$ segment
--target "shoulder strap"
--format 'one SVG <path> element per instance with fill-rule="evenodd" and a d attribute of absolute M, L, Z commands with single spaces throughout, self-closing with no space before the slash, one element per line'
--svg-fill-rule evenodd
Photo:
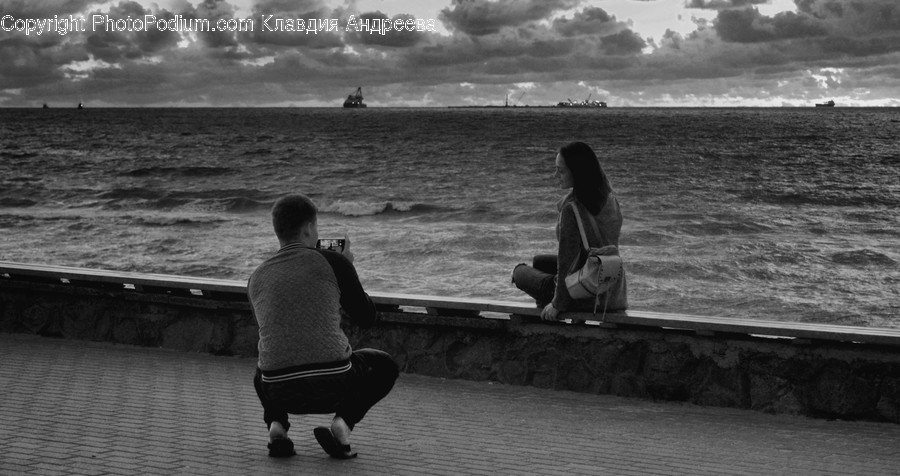
<path fill-rule="evenodd" d="M 590 248 L 585 232 L 580 212 L 574 201 L 570 202 L 570 204 L 575 214 L 581 235 L 583 244 L 586 250 L 589 250 Z M 600 229 L 593 215 L 587 213 L 589 221 L 596 236 L 605 242 L 608 242 L 605 236 Z"/>
<path fill-rule="evenodd" d="M 585 250 L 590 250 L 589 242 L 588 242 L 584 227 L 581 216 L 577 207 L 573 200 L 570 204 L 576 219 L 577 223 L 580 233 L 583 246 Z M 596 227 L 596 224 L 593 225 Z"/>

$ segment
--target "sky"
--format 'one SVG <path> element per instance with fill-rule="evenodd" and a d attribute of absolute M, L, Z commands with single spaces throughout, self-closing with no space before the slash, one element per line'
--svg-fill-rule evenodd
<path fill-rule="evenodd" d="M 72 107 L 81 101 L 88 107 L 296 106 L 301 107 L 335 107 L 360 86 L 369 107 L 435 107 L 480 105 L 550 106 L 562 101 L 604 100 L 611 107 L 806 107 L 832 99 L 840 106 L 900 106 L 900 0 L 217 0 L 0 0 L 0 107 Z M 404 27 L 384 32 L 363 29 L 387 23 Z M 328 28 L 313 33 L 305 28 L 311 21 Z M 219 31 L 195 31 L 205 20 L 213 28 Z M 244 31 L 224 31 L 239 25 Z"/>

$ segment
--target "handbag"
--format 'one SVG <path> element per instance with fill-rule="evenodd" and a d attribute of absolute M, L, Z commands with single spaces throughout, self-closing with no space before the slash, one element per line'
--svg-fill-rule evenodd
<path fill-rule="evenodd" d="M 604 305 L 604 318 L 609 298 L 609 291 L 623 278 L 624 270 L 622 259 L 619 255 L 617 246 L 611 245 L 600 247 L 590 247 L 585 231 L 581 215 L 574 202 L 570 202 L 578 225 L 583 246 L 587 254 L 587 259 L 581 268 L 570 273 L 565 279 L 565 283 L 570 296 L 574 299 L 582 299 L 594 297 L 594 314 L 596 314 L 601 293 L 606 295 L 606 301 Z M 603 237 L 598 225 L 593 217 L 589 213 L 591 223 L 597 236 Z"/>

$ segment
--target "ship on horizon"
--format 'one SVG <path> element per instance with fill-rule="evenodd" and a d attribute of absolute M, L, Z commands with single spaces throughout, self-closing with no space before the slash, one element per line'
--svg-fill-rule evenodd
<path fill-rule="evenodd" d="M 348 95 L 347 99 L 344 101 L 343 106 L 345 108 L 364 108 L 368 106 L 363 103 L 363 97 L 361 91 L 361 87 L 358 87 L 357 91 L 353 94 Z"/>
<path fill-rule="evenodd" d="M 555 107 L 568 108 L 607 108 L 607 103 L 603 101 L 590 101 L 591 94 L 589 94 L 588 98 L 583 101 L 579 102 L 572 101 L 571 99 L 567 99 L 567 101 L 563 102 L 559 102 Z"/>
<path fill-rule="evenodd" d="M 829 102 L 823 103 L 817 103 L 816 102 L 815 107 L 835 107 L 835 102 L 832 100 L 827 101 Z"/>

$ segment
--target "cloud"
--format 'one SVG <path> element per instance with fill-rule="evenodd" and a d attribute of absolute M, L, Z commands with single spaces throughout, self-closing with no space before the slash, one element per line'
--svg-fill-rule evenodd
<path fill-rule="evenodd" d="M 68 15 L 82 12 L 90 5 L 97 2 L 93 0 L 42 0 L 38 1 L 32 0 L 0 0 L 0 11 L 4 15 L 9 14 L 17 18 L 43 18 L 52 17 L 55 15 Z"/>
<path fill-rule="evenodd" d="M 139 59 L 176 45 L 181 37 L 177 32 L 153 30 L 147 31 L 117 31 L 114 25 L 110 27 L 100 26 L 99 31 L 89 32 L 85 44 L 85 51 L 90 55 L 105 62 L 114 63 L 124 59 Z M 111 6 L 107 12 L 96 11 L 91 14 L 108 15 L 110 19 L 118 20 L 130 18 L 143 19 L 145 14 L 154 13 L 135 2 L 131 1 Z M 163 11 L 155 13 L 158 19 L 171 19 L 175 17 L 169 12 Z"/>
<path fill-rule="evenodd" d="M 87 60 L 88 56 L 78 49 L 60 47 L 58 38 L 51 41 L 19 38 L 10 38 L 0 41 L 0 64 L 5 65 L 0 72 L 0 90 L 23 88 L 27 94 L 28 89 L 38 86 L 63 80 L 63 73 L 56 68 L 61 64 L 67 64 L 77 60 Z"/>
<path fill-rule="evenodd" d="M 460 32 L 475 36 L 494 34 L 499 32 L 503 28 L 520 26 L 533 21 L 545 20 L 554 12 L 571 8 L 578 4 L 578 0 L 501 0 L 497 1 L 477 0 L 453 0 L 452 6 L 441 10 L 439 17 L 448 27 Z"/>
<path fill-rule="evenodd" d="M 819 37 L 827 34 L 827 30 L 821 21 L 808 15 L 789 12 L 780 13 L 772 17 L 765 17 L 756 9 L 727 10 L 720 10 L 715 25 L 716 32 L 724 41 L 742 43 L 763 42 L 794 38 Z"/>
<path fill-rule="evenodd" d="M 518 14 L 509 12 L 505 2 L 455 2 L 455 6 L 471 14 L 476 11 L 485 14 L 480 21 L 462 24 L 458 22 L 451 30 L 451 35 L 432 39 L 429 43 L 405 52 L 403 68 L 417 71 L 416 79 L 439 81 L 443 84 L 454 83 L 496 84 L 502 82 L 547 82 L 564 81 L 576 77 L 604 78 L 617 74 L 638 62 L 647 42 L 624 22 L 620 21 L 599 7 L 589 7 L 574 11 L 558 11 L 558 7 L 567 5 L 561 2 L 544 6 L 543 10 L 530 8 L 528 3 L 518 5 Z M 487 14 L 484 8 L 489 8 L 495 15 Z"/>
<path fill-rule="evenodd" d="M 79 61 L 86 61 L 90 58 L 83 48 L 69 37 L 53 33 L 38 35 L 26 35 L 17 31 L 0 31 L 0 76 L 0 90 L 9 89 L 21 89 L 19 95 L 26 97 L 33 88 L 65 81 L 67 75 L 59 66 Z M 0 0 L 0 16 L 10 16 L 17 19 L 53 18 L 54 15 L 67 15 L 82 12 L 90 2 L 89 0 L 75 1 L 49 0 L 40 2 L 21 0 Z"/>
<path fill-rule="evenodd" d="M 601 38 L 601 48 L 605 54 L 615 56 L 623 56 L 636 55 L 640 54 L 643 49 L 647 45 L 643 38 L 631 30 L 624 30 L 615 34 L 606 36 Z"/>
<path fill-rule="evenodd" d="M 697 14 L 692 33 L 665 32 L 655 43 L 641 36 L 633 26 L 633 19 L 618 11 L 617 16 L 587 0 L 454 0 L 437 14 L 446 29 L 438 32 L 404 31 L 382 34 L 344 29 L 351 14 L 358 20 L 404 21 L 416 18 L 409 14 L 359 10 L 354 0 L 261 0 L 238 8 L 227 0 L 167 1 L 167 11 L 146 0 L 32 2 L 0 0 L 2 10 L 19 16 L 108 14 L 114 17 L 137 17 L 149 13 L 161 18 L 228 19 L 247 14 L 257 22 L 254 32 L 164 32 L 98 31 L 42 36 L 0 31 L 0 101 L 4 104 L 39 104 L 58 98 L 122 105 L 249 105 L 338 103 L 361 84 L 371 105 L 437 105 L 490 102 L 485 98 L 504 98 L 516 84 L 533 84 L 527 95 L 530 104 L 552 104 L 567 97 L 584 98 L 590 91 L 615 105 L 689 102 L 721 105 L 723 100 L 756 105 L 753 100 L 781 103 L 779 95 L 801 104 L 822 94 L 860 98 L 896 95 L 900 57 L 900 2 L 889 0 L 796 0 L 794 10 L 768 14 L 762 0 L 680 0 Z M 339 19 L 338 32 L 266 31 L 258 27 L 261 16 L 294 20 Z M 640 4 L 644 10 L 659 6 L 650 1 Z"/>
<path fill-rule="evenodd" d="M 318 49 L 323 49 L 341 47 L 345 44 L 337 32 L 326 32 L 308 33 L 304 30 L 310 20 L 316 21 L 334 18 L 343 14 L 338 10 L 334 10 L 319 0 L 288 1 L 284 0 L 260 0 L 253 5 L 253 18 L 260 20 L 260 24 L 249 37 L 249 41 L 259 45 L 275 47 L 300 47 Z M 274 29 L 276 20 L 293 20 L 295 27 L 304 31 L 272 31 L 262 27 L 262 18 L 267 18 L 269 27 Z M 302 20 L 304 28 L 299 27 Z"/>
<path fill-rule="evenodd" d="M 687 0 L 685 6 L 686 8 L 701 9 L 711 9 L 718 10 L 723 9 L 740 8 L 749 6 L 769 3 L 771 0 Z"/>
<path fill-rule="evenodd" d="M 837 33 L 865 36 L 882 33 L 888 33 L 895 37 L 900 31 L 900 4 L 894 0 L 855 0 L 851 1 L 825 0 L 795 0 L 799 13 L 810 16 L 828 24 L 831 30 Z"/>
<path fill-rule="evenodd" d="M 846 1 L 828 0 L 797 0 L 798 12 L 782 12 L 770 17 L 762 15 L 757 9 L 721 10 L 714 22 L 716 32 L 723 41 L 737 43 L 757 43 L 768 46 L 773 55 L 804 62 L 816 61 L 820 62 L 849 61 L 848 58 L 871 58 L 873 62 L 884 61 L 881 57 L 900 51 L 900 5 L 891 0 Z M 792 44 L 783 44 L 787 40 L 793 40 Z"/>
<path fill-rule="evenodd" d="M 204 0 L 188 15 L 194 18 L 207 20 L 214 25 L 218 20 L 227 20 L 236 18 L 234 7 L 225 0 Z M 238 41 L 236 32 L 224 31 L 208 31 L 198 35 L 202 42 L 211 48 L 234 48 L 238 46 Z"/>
<path fill-rule="evenodd" d="M 616 34 L 627 28 L 627 25 L 618 21 L 604 10 L 596 7 L 589 7 L 575 14 L 572 19 L 566 18 L 558 18 L 552 21 L 552 25 L 553 29 L 562 35 L 568 37 L 587 35 L 601 35 Z"/>

